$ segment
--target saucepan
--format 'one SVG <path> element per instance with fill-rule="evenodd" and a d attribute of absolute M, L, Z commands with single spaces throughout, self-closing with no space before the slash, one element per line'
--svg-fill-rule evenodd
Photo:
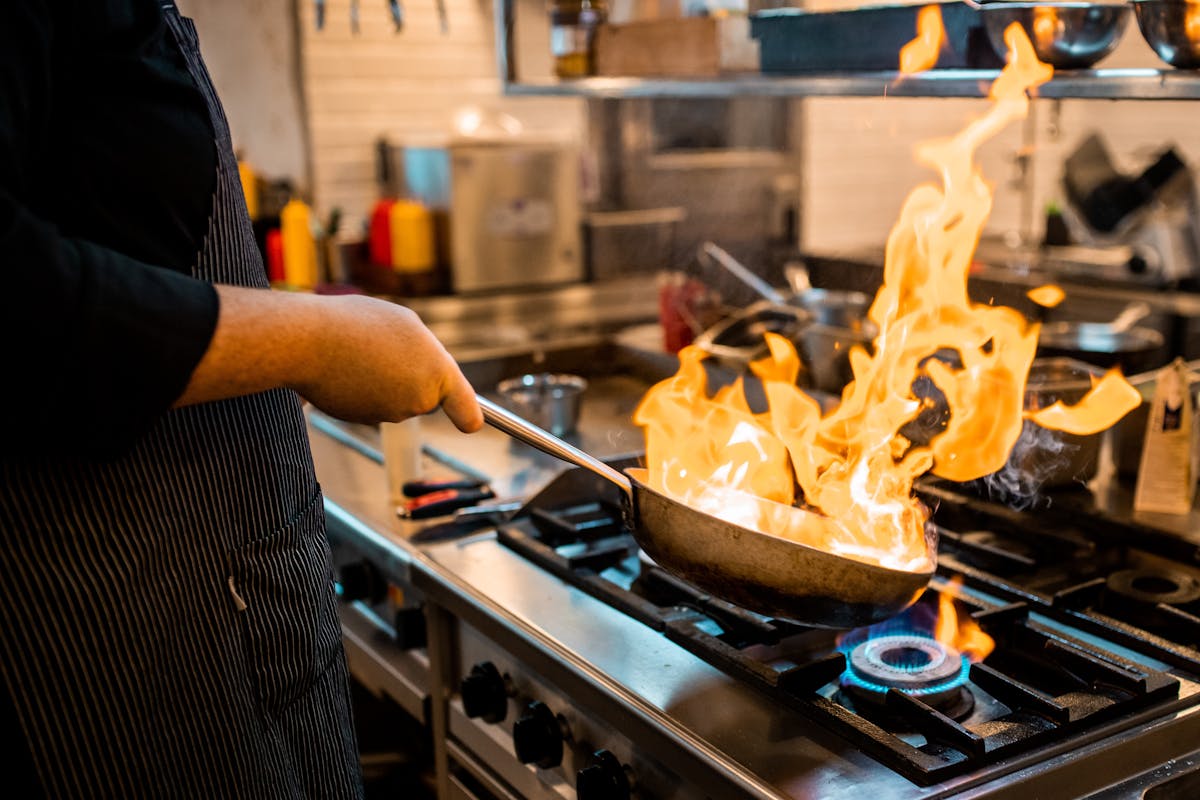
<path fill-rule="evenodd" d="M 648 487 L 645 469 L 629 469 L 622 473 L 482 397 L 478 399 L 486 421 L 503 432 L 550 455 L 589 470 L 620 488 L 625 499 L 625 513 L 638 545 L 664 569 L 714 595 L 764 615 L 792 620 L 809 626 L 845 629 L 869 625 L 891 617 L 917 601 L 934 571 L 912 572 L 865 563 L 732 524 L 678 502 Z"/>
<path fill-rule="evenodd" d="M 790 265 L 787 276 L 793 292 L 789 295 L 780 292 L 754 273 L 724 249 L 712 242 L 706 241 L 701 244 L 699 252 L 720 266 L 751 289 L 781 313 L 792 313 L 799 322 L 811 322 L 862 333 L 868 325 L 867 316 L 871 298 L 863 292 L 815 288 L 809 283 L 807 270 L 797 265 Z"/>

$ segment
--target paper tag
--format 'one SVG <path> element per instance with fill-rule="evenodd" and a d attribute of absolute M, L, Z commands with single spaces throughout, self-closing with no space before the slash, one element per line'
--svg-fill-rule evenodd
<path fill-rule="evenodd" d="M 1139 469 L 1134 504 L 1135 510 L 1171 514 L 1186 514 L 1191 510 L 1196 481 L 1196 467 L 1193 452 L 1193 431 L 1196 420 L 1188 380 L 1188 373 L 1182 359 L 1160 370 L 1154 396 L 1152 400 Z"/>

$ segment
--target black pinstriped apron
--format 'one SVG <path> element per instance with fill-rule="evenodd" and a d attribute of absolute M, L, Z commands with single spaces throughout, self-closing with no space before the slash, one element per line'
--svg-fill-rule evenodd
<path fill-rule="evenodd" d="M 362 793 L 320 496 L 297 396 L 282 390 L 176 410 L 165 415 L 125 458 L 103 465 L 82 461 L 0 462 L 0 674 L 8 688 L 46 793 L 55 797 L 354 797 Z M 219 175 L 209 230 L 192 274 L 207 281 L 265 288 L 266 280 L 246 213 L 224 116 L 199 56 L 194 29 L 169 0 L 163 0 L 164 15 L 210 108 L 219 154 Z"/>

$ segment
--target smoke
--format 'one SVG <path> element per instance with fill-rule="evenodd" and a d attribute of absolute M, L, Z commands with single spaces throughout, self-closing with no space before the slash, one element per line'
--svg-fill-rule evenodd
<path fill-rule="evenodd" d="M 1064 434 L 1041 427 L 1027 420 L 1004 468 L 996 472 L 972 482 L 972 486 L 990 499 L 1004 504 L 1016 510 L 1027 510 L 1050 505 L 1050 498 L 1040 493 L 1051 479 L 1060 477 L 1064 467 L 1080 449 L 1079 445 L 1066 440 Z"/>

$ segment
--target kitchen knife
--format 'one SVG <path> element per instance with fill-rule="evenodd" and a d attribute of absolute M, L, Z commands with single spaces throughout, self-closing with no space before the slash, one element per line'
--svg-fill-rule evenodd
<path fill-rule="evenodd" d="M 436 492 L 450 490 L 468 490 L 481 488 L 486 482 L 473 479 L 450 479 L 437 481 L 413 481 L 405 482 L 402 486 L 402 492 L 405 497 L 416 498 Z"/>
<path fill-rule="evenodd" d="M 432 493 L 407 501 L 397 508 L 398 515 L 403 519 L 418 520 L 447 515 L 458 509 L 474 505 L 481 501 L 493 498 L 494 494 L 488 487 L 467 490 L 451 489 Z"/>

